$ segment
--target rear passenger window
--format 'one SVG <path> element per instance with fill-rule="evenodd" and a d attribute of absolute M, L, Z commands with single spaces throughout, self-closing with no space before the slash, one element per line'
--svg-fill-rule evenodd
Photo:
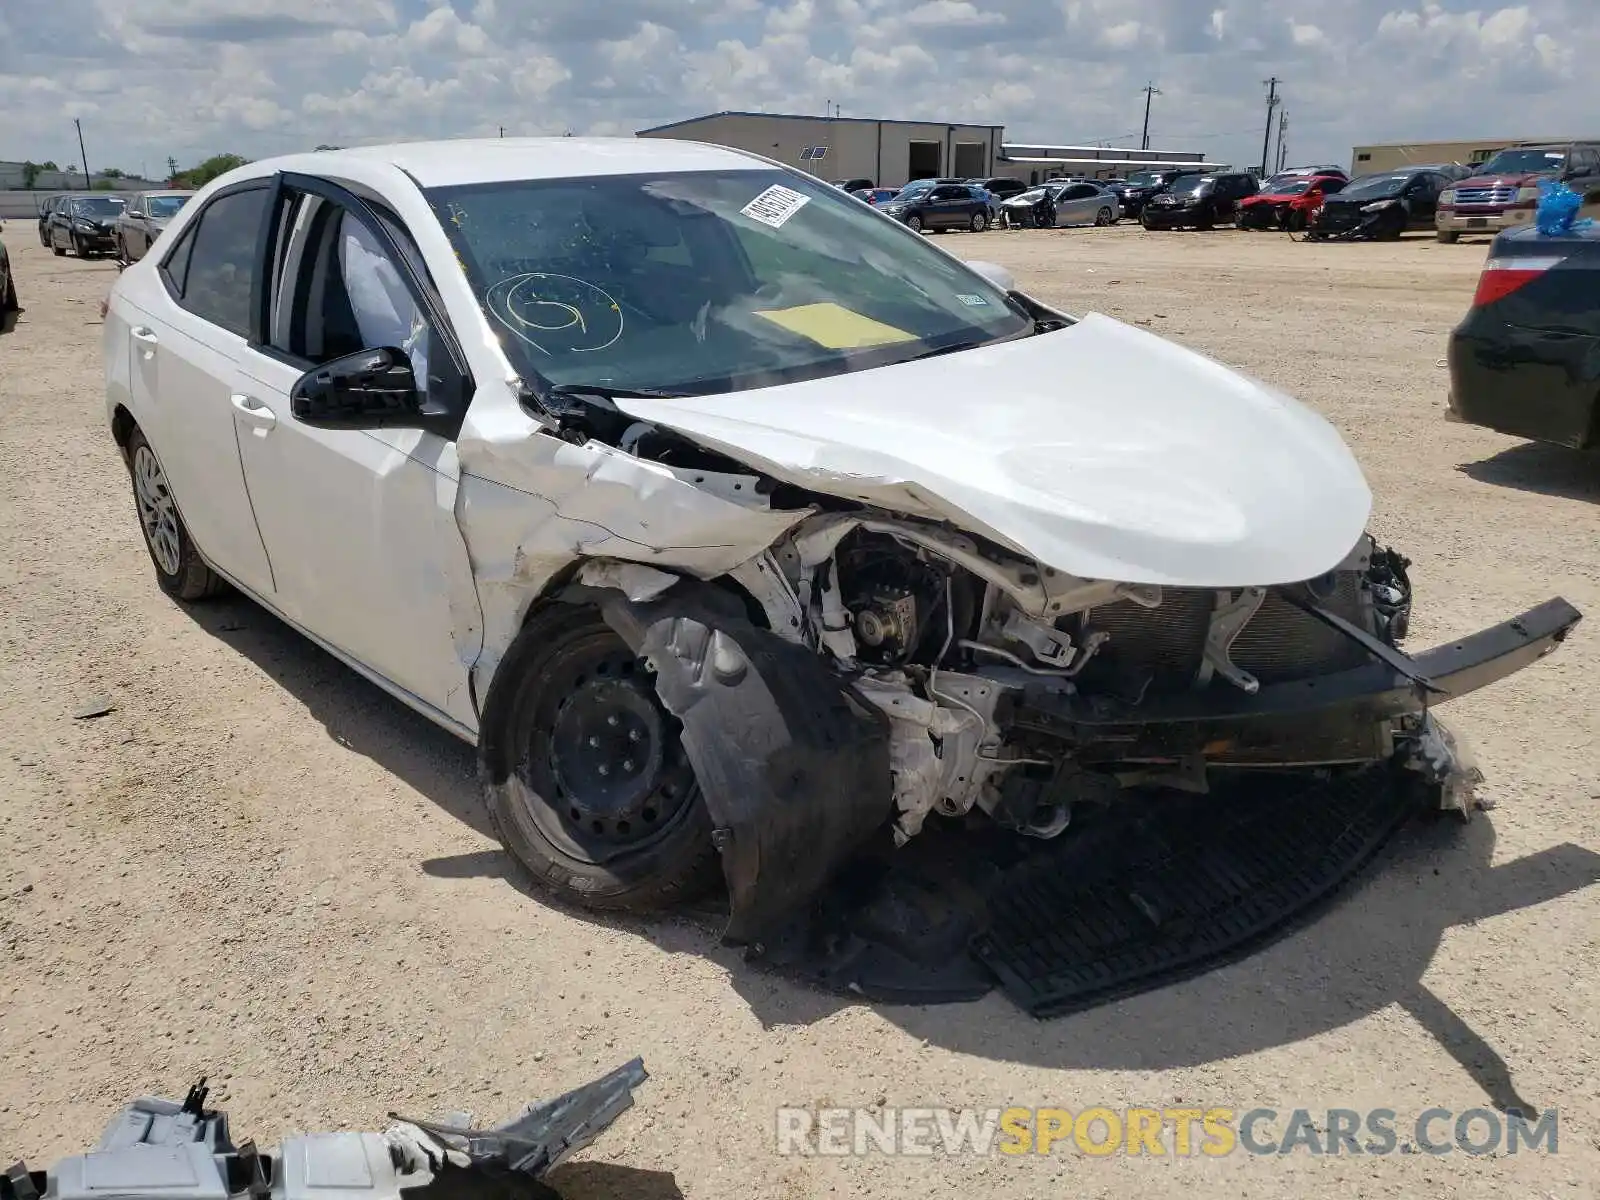
<path fill-rule="evenodd" d="M 224 195 L 207 205 L 168 262 L 168 274 L 183 307 L 204 320 L 247 338 L 252 333 L 251 304 L 261 222 L 272 192 L 266 186 Z M 182 273 L 173 269 L 181 265 Z"/>

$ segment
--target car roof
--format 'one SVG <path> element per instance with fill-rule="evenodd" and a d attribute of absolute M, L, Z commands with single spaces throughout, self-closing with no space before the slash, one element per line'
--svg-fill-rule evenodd
<path fill-rule="evenodd" d="M 137 198 L 158 198 L 184 196 L 191 196 L 196 193 L 193 189 L 157 189 L 136 193 Z"/>
<path fill-rule="evenodd" d="M 322 176 L 337 175 L 343 164 L 380 164 L 400 169 L 425 188 L 535 179 L 552 179 L 631 174 L 643 171 L 682 172 L 757 169 L 771 165 L 753 154 L 704 143 L 662 138 L 548 138 L 489 138 L 384 144 L 302 153 L 257 161 L 240 170 L 239 179 L 290 171 Z"/>

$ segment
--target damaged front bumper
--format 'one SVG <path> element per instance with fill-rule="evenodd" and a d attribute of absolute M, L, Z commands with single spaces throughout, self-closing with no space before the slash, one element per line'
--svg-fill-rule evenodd
<path fill-rule="evenodd" d="M 1199 753 L 1221 765 L 1294 765 L 1296 736 L 1318 744 L 1301 761 L 1367 760 L 1379 756 L 1361 748 L 1375 729 L 1396 718 L 1418 717 L 1437 706 L 1501 680 L 1554 651 L 1583 617 L 1564 599 L 1554 598 L 1512 619 L 1412 657 L 1386 646 L 1371 663 L 1332 674 L 1264 686 L 1254 693 L 1207 691 L 1156 697 L 1137 704 L 1102 695 L 1090 697 L 1065 694 L 1040 684 L 1026 687 L 1014 719 L 1124 760 L 1165 759 Z M 1350 738 L 1350 754 L 1328 753 L 1339 738 Z"/>

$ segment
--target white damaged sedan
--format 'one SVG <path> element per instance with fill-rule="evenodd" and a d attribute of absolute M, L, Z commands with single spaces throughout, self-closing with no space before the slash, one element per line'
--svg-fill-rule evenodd
<path fill-rule="evenodd" d="M 108 411 L 161 588 L 186 603 L 233 587 L 479 750 L 485 798 L 508 849 L 539 881 L 589 906 L 637 909 L 665 903 L 727 878 L 732 939 L 751 943 L 824 892 L 842 864 L 875 839 L 904 848 L 935 825 L 1065 840 L 1085 813 L 1204 790 L 1235 772 L 1381 770 L 1418 777 L 1442 807 L 1464 807 L 1459 763 L 1431 708 L 1512 673 L 1554 648 L 1580 617 L 1561 599 L 1413 658 L 1399 650 L 1411 601 L 1404 557 L 1367 537 L 1370 492 L 1352 455 L 1328 423 L 1292 399 L 1195 353 L 1102 315 L 1068 316 L 1030 298 L 997 266 L 965 264 L 848 195 L 778 164 L 729 149 L 664 140 L 555 138 L 366 147 L 257 161 L 200 192 L 114 285 L 104 332 Z"/>

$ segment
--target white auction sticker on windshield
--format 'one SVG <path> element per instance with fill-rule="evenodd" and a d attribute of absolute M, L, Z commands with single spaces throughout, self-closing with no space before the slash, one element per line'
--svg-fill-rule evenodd
<path fill-rule="evenodd" d="M 740 210 L 741 214 L 773 228 L 781 228 L 801 208 L 808 203 L 809 198 L 789 188 L 779 185 L 773 185 L 764 191 Z"/>
<path fill-rule="evenodd" d="M 985 298 L 979 295 L 963 294 L 957 294 L 956 298 L 963 304 L 969 307 L 987 306 L 988 302 Z"/>

